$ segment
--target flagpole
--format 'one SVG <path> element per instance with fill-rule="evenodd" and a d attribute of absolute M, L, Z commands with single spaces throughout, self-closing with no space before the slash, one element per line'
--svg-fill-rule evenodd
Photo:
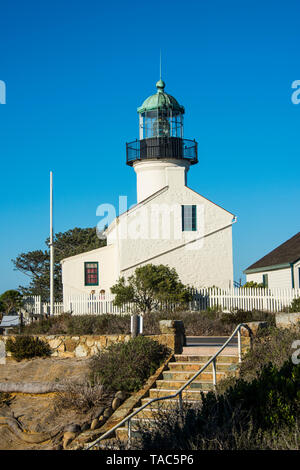
<path fill-rule="evenodd" d="M 50 173 L 50 245 L 49 243 L 50 249 L 50 315 L 52 316 L 54 313 L 54 257 L 53 236 L 53 174 L 51 170 Z"/>

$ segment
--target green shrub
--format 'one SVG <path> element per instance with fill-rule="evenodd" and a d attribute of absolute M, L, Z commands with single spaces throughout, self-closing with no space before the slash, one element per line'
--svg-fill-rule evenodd
<path fill-rule="evenodd" d="M 130 392 L 136 391 L 140 389 L 148 378 L 153 374 L 170 353 L 170 350 L 157 342 L 143 336 L 139 336 L 130 340 L 126 343 L 116 343 L 111 345 L 104 351 L 93 357 L 91 363 L 91 375 L 94 380 L 99 380 L 103 385 L 106 390 L 111 390 L 115 391 L 120 390 Z"/>
<path fill-rule="evenodd" d="M 126 334 L 130 333 L 130 315 L 105 314 L 101 315 L 79 315 L 73 316 L 70 314 L 63 314 L 57 316 L 44 318 L 23 327 L 22 332 L 24 334 L 44 334 L 53 335 L 57 334 L 76 335 L 84 335 L 93 334 L 97 335 L 106 334 Z M 14 332 L 18 332 L 15 329 Z"/>
<path fill-rule="evenodd" d="M 291 303 L 289 310 L 289 312 L 300 312 L 300 297 L 293 299 L 293 301 Z"/>
<path fill-rule="evenodd" d="M 255 321 L 267 321 L 270 325 L 275 326 L 275 316 L 273 313 L 257 311 L 256 310 L 250 311 L 246 311 L 239 309 L 237 309 L 232 312 L 228 313 L 223 313 L 220 320 L 224 323 L 228 323 L 233 325 L 237 325 L 240 323 L 245 323 Z"/>
<path fill-rule="evenodd" d="M 10 352 L 12 353 L 12 357 L 18 361 L 20 361 L 23 359 L 29 359 L 35 357 L 45 357 L 51 355 L 51 349 L 49 345 L 38 338 L 36 338 L 29 336 L 18 336 L 14 338 L 16 339 L 9 338 L 6 343 L 6 351 Z"/>

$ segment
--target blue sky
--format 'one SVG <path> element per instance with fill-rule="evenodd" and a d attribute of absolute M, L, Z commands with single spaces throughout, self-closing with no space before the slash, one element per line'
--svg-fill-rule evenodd
<path fill-rule="evenodd" d="M 240 279 L 242 270 L 279 244 L 299 231 L 300 105 L 291 103 L 292 82 L 300 78 L 299 51 L 300 29 L 300 4 L 296 1 L 183 1 L 172 0 L 145 2 L 126 1 L 102 2 L 93 0 L 77 1 L 13 1 L 1 3 L 0 20 L 0 77 L 7 85 L 7 104 L 0 106 L 0 146 L 1 168 L 0 203 L 1 224 L 0 237 L 0 292 L 26 282 L 26 278 L 13 270 L 11 260 L 21 252 L 42 248 L 49 231 L 49 171 L 53 169 L 55 186 L 55 231 L 64 231 L 74 227 L 91 227 L 97 225 L 96 207 L 103 202 L 117 204 L 119 195 L 127 195 L 130 206 L 136 200 L 136 184 L 134 170 L 125 164 L 125 143 L 138 137 L 138 123 L 136 109 L 146 97 L 155 91 L 155 84 L 159 77 L 159 52 L 162 48 L 164 78 L 167 92 L 174 95 L 185 108 L 185 138 L 196 138 L 199 144 L 199 164 L 190 170 L 188 181 L 190 187 L 237 215 L 238 221 L 233 228 L 235 279 Z"/>

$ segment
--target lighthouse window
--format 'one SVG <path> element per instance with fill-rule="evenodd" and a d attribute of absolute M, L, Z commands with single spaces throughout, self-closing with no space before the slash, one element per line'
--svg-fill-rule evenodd
<path fill-rule="evenodd" d="M 183 205 L 182 208 L 182 231 L 195 231 L 197 230 L 196 209 L 196 205 Z"/>
<path fill-rule="evenodd" d="M 85 262 L 84 267 L 85 265 L 85 285 L 87 286 L 98 285 L 98 262 Z"/>

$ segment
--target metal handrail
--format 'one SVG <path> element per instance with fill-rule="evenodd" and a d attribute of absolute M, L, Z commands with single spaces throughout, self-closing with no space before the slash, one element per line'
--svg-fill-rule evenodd
<path fill-rule="evenodd" d="M 212 356 L 202 368 L 179 389 L 174 394 L 163 397 L 154 398 L 149 401 L 133 412 L 116 425 L 93 442 L 84 449 L 89 450 L 112 433 L 117 429 L 127 422 L 128 422 L 128 441 L 130 444 L 131 436 L 131 419 L 151 404 L 155 402 L 175 398 L 178 396 L 179 400 L 179 406 L 182 410 L 182 394 L 183 390 L 191 384 L 212 362 L 213 366 L 213 385 L 216 386 L 216 359 L 225 348 L 230 342 L 233 338 L 236 333 L 238 334 L 238 352 L 239 364 L 242 360 L 241 339 L 241 333 L 240 331 L 242 327 L 248 328 L 248 324 L 240 323 L 235 329 L 231 335 L 227 340 L 221 347 L 214 356 Z"/>

